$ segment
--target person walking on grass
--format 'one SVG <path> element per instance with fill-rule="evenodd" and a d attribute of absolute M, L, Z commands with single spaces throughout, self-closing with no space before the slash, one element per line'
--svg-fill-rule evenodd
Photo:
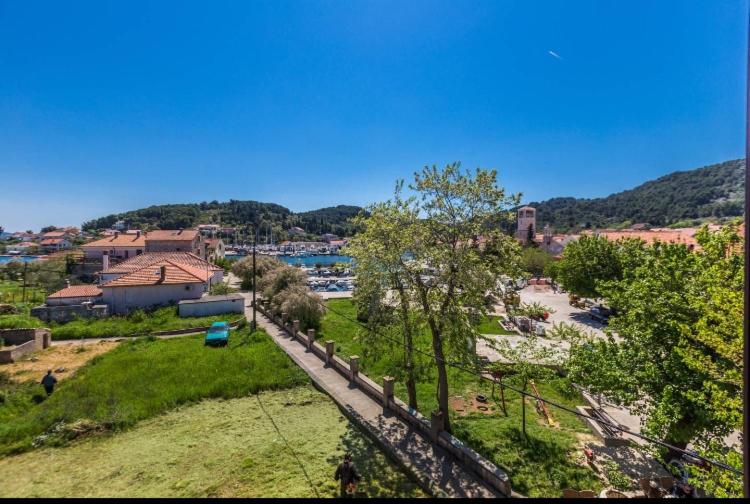
<path fill-rule="evenodd" d="M 48 370 L 47 374 L 42 378 L 41 382 L 48 396 L 49 396 L 53 393 L 54 387 L 57 382 L 57 380 L 53 374 L 52 375 L 52 370 Z"/>
<path fill-rule="evenodd" d="M 340 496 L 345 498 L 354 496 L 356 489 L 356 484 L 361 478 L 352 461 L 351 453 L 346 453 L 342 462 L 338 466 L 335 473 L 334 478 L 340 482 Z"/>

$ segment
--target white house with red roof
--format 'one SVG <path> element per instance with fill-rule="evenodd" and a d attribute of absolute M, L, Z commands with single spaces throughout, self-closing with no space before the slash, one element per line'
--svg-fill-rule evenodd
<path fill-rule="evenodd" d="M 102 291 L 100 287 L 96 285 L 69 285 L 65 288 L 51 294 L 46 299 L 47 306 L 57 306 L 81 304 L 85 302 L 89 302 L 99 304 L 102 300 Z"/>
<path fill-rule="evenodd" d="M 110 306 L 110 312 L 114 314 L 124 314 L 134 310 L 175 303 L 184 300 L 198 299 L 210 291 L 211 286 L 223 282 L 223 269 L 189 252 L 146 252 L 100 272 L 100 284 L 103 302 Z"/>
<path fill-rule="evenodd" d="M 126 314 L 134 310 L 175 303 L 184 300 L 201 298 L 210 288 L 210 272 L 183 264 L 167 260 L 163 260 L 151 265 L 121 276 L 102 284 L 103 300 L 110 308 L 112 314 Z"/>

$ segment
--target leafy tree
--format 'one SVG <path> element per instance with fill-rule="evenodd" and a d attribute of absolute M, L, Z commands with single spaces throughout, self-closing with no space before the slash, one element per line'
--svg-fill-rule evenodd
<path fill-rule="evenodd" d="M 604 341 L 594 341 L 572 348 L 568 366 L 573 380 L 624 405 L 644 418 L 644 431 L 680 448 L 692 443 L 709 454 L 723 450 L 725 459 L 738 462 L 738 454 L 724 447 L 722 439 L 742 424 L 742 287 L 743 283 L 742 252 L 734 225 L 720 231 L 710 233 L 706 227 L 696 236 L 701 248 L 693 253 L 685 244 L 657 243 L 649 247 L 621 247 L 622 277 L 618 280 L 597 284 L 604 298 L 618 313 L 610 319 L 610 336 Z M 731 492 L 720 470 L 702 474 L 714 491 Z M 659 453 L 668 461 L 674 453 Z"/>
<path fill-rule="evenodd" d="M 42 233 L 46 233 L 56 231 L 58 227 L 54 226 L 44 226 L 46 227 L 41 228 L 40 232 Z"/>
<path fill-rule="evenodd" d="M 522 250 L 521 259 L 522 268 L 533 276 L 539 277 L 543 275 L 548 264 L 553 261 L 551 254 L 540 248 L 536 247 L 527 247 Z"/>
<path fill-rule="evenodd" d="M 233 263 L 231 270 L 233 274 L 240 278 L 241 282 L 241 288 L 245 290 L 252 290 L 253 276 L 253 260 L 252 256 L 247 256 Z M 274 257 L 266 256 L 256 255 L 256 263 L 255 272 L 258 280 L 263 277 L 266 273 L 274 269 L 280 268 L 285 265 L 279 260 Z"/>
<path fill-rule="evenodd" d="M 598 287 L 599 283 L 607 281 L 617 280 L 622 277 L 622 266 L 618 244 L 600 236 L 584 234 L 577 240 L 567 245 L 563 251 L 562 256 L 556 267 L 557 278 L 567 291 L 581 296 L 596 298 L 601 297 L 601 292 Z"/>
<path fill-rule="evenodd" d="M 397 184 L 393 200 L 372 205 L 367 209 L 368 215 L 364 212 L 354 219 L 354 224 L 362 230 L 349 244 L 347 250 L 356 261 L 358 282 L 355 298 L 358 308 L 358 316 L 365 314 L 364 318 L 374 330 L 369 333 L 370 344 L 383 346 L 388 351 L 400 351 L 392 347 L 393 325 L 398 326 L 403 340 L 402 369 L 395 368 L 396 379 L 403 375 L 406 386 L 409 406 L 416 409 L 418 405 L 416 388 L 417 360 L 414 350 L 414 339 L 421 329 L 414 292 L 409 286 L 407 258 L 420 245 L 415 241 L 416 233 L 412 231 L 419 225 L 419 216 L 414 207 L 414 197 L 404 200 L 401 195 L 403 185 L 402 181 Z M 377 338 L 385 330 L 385 338 Z"/>
<path fill-rule="evenodd" d="M 434 362 L 437 372 L 436 393 L 439 411 L 442 415 L 446 430 L 450 431 L 447 361 L 458 361 L 473 365 L 475 357 L 475 341 L 480 336 L 471 321 L 487 315 L 486 296 L 501 297 L 501 288 L 496 279 L 505 274 L 517 277 L 519 248 L 515 240 L 502 232 L 496 224 L 498 218 L 511 218 L 510 208 L 518 202 L 518 196 L 508 196 L 496 183 L 497 171 L 477 169 L 473 172 L 462 172 L 458 162 L 441 169 L 426 167 L 415 175 L 414 183 L 409 186 L 416 196 L 407 202 L 411 212 L 421 217 L 412 225 L 403 231 L 412 234 L 410 260 L 404 264 L 408 286 L 431 336 Z"/>

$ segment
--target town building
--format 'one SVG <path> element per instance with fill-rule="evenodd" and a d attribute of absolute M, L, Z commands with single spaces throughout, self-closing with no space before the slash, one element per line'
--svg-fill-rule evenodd
<path fill-rule="evenodd" d="M 93 303 L 101 303 L 102 295 L 102 291 L 99 286 L 87 284 L 88 285 L 70 285 L 47 296 L 46 301 L 46 306 L 66 306 L 80 304 L 88 302 Z"/>
<path fill-rule="evenodd" d="M 203 237 L 197 229 L 158 230 L 147 233 L 146 238 L 146 252 L 189 252 L 205 259 L 205 251 Z"/>
<path fill-rule="evenodd" d="M 68 239 L 64 238 L 46 238 L 41 240 L 39 244 L 41 250 L 48 253 L 52 252 L 56 252 L 70 248 L 72 244 Z"/>
<path fill-rule="evenodd" d="M 211 284 L 212 272 L 182 263 L 169 260 L 162 260 L 150 265 L 125 274 L 101 284 L 103 302 L 109 306 L 111 313 L 116 314 L 126 314 L 137 309 L 145 309 L 173 303 L 188 299 L 198 299 L 208 292 Z"/>
<path fill-rule="evenodd" d="M 102 261 L 104 255 L 108 255 L 110 260 L 125 260 L 141 254 L 146 251 L 146 237 L 139 231 L 131 233 L 124 233 L 116 231 L 112 235 L 80 246 L 84 253 L 84 257 L 89 260 Z"/>
<path fill-rule="evenodd" d="M 517 223 L 516 238 L 523 243 L 527 243 L 529 240 L 529 236 L 533 240 L 536 235 L 536 209 L 529 206 L 523 206 L 517 210 Z"/>
<path fill-rule="evenodd" d="M 219 259 L 223 259 L 225 256 L 225 244 L 221 238 L 205 238 L 205 256 L 207 260 L 212 261 Z"/>
<path fill-rule="evenodd" d="M 149 268 L 163 261 L 167 261 L 178 264 L 183 264 L 191 268 L 201 270 L 207 272 L 207 284 L 214 285 L 223 281 L 224 269 L 207 261 L 196 255 L 189 252 L 147 252 L 122 262 L 110 265 L 105 258 L 102 270 L 99 274 L 100 282 L 102 284 L 121 277 L 128 274 L 136 272 L 145 268 Z"/>
<path fill-rule="evenodd" d="M 292 236 L 296 236 L 305 234 L 305 230 L 299 227 L 294 226 L 296 227 L 292 227 L 288 230 L 288 234 Z"/>

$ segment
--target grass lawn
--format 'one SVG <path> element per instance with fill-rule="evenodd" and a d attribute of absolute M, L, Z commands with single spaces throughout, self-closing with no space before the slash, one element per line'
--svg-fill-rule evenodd
<path fill-rule="evenodd" d="M 6 497 L 213 497 L 334 497 L 339 489 L 332 475 L 345 450 L 350 451 L 363 479 L 359 486 L 370 497 L 415 497 L 425 495 L 385 457 L 370 440 L 347 420 L 328 397 L 307 384 L 286 390 L 262 392 L 254 396 L 225 400 L 208 400 L 175 409 L 165 414 L 139 423 L 133 428 L 117 434 L 91 437 L 62 448 L 45 448 L 0 460 L 0 494 Z"/>
<path fill-rule="evenodd" d="M 23 301 L 24 297 L 22 283 L 17 281 L 0 280 L 0 303 L 19 303 Z M 43 302 L 47 296 L 43 288 L 27 286 L 26 291 L 26 301 L 30 303 L 39 302 Z"/>
<path fill-rule="evenodd" d="M 455 435 L 508 472 L 513 488 L 520 493 L 533 497 L 560 497 L 564 488 L 601 490 L 601 483 L 592 470 L 578 463 L 581 438 L 590 438 L 590 433 L 584 424 L 572 414 L 551 408 L 551 414 L 557 426 L 551 427 L 536 413 L 533 402 L 527 400 L 526 412 L 528 440 L 524 439 L 521 427 L 521 401 L 518 394 L 506 390 L 508 417 L 504 416 L 496 401 L 491 401 L 496 410 L 493 414 L 471 413 L 466 416 L 451 415 Z M 364 341 L 365 335 L 358 325 L 329 310 L 322 321 L 319 339 L 335 341 L 336 352 L 342 356 L 361 355 L 360 366 L 368 376 L 379 383 L 384 375 L 398 376 L 393 355 L 376 351 L 372 343 Z M 492 391 L 489 384 L 453 368 L 449 368 L 450 395 L 471 398 L 480 392 L 489 397 Z M 537 384 L 542 396 L 568 406 L 583 404 L 583 400 L 564 378 L 556 378 Z M 436 394 L 436 369 L 425 361 L 425 372 L 417 384 L 418 407 L 420 411 L 428 416 L 437 407 Z M 333 310 L 356 320 L 356 309 L 350 299 L 328 300 L 328 304 Z M 415 343 L 425 351 L 431 351 L 430 338 L 426 332 Z M 402 381 L 396 383 L 395 394 L 403 400 L 408 396 Z"/>
<path fill-rule="evenodd" d="M 503 328 L 499 323 L 502 317 L 496 316 L 487 316 L 482 319 L 476 330 L 481 334 L 507 335 L 518 334 L 513 331 L 509 331 Z"/>
<path fill-rule="evenodd" d="M 61 381 L 52 396 L 44 399 L 36 379 L 21 384 L 0 374 L 0 490 L 1 496 L 96 497 L 186 497 L 190 496 L 255 497 L 300 497 L 333 496 L 339 490 L 332 476 L 345 450 L 351 452 L 364 478 L 361 488 L 371 496 L 423 496 L 419 488 L 391 463 L 365 435 L 348 422 L 330 398 L 312 388 L 306 375 L 264 333 L 238 329 L 227 348 L 205 348 L 201 337 L 189 336 L 166 340 L 143 338 L 120 343 L 111 351 L 94 357 L 71 377 Z"/>
<path fill-rule="evenodd" d="M 94 358 L 73 377 L 61 382 L 51 397 L 45 398 L 36 380 L 20 384 L 0 376 L 0 391 L 5 399 L 0 404 L 0 455 L 29 449 L 36 437 L 48 432 L 61 421 L 67 426 L 83 419 L 95 429 L 117 430 L 184 404 L 207 398 L 235 398 L 265 390 L 290 388 L 307 382 L 307 376 L 288 359 L 263 332 L 249 333 L 247 329 L 235 332 L 228 348 L 204 348 L 202 336 L 197 336 L 162 340 L 142 338 L 122 343 L 112 351 Z M 74 434 L 70 428 L 63 428 L 60 433 L 49 436 L 48 443 L 55 444 Z"/>
<path fill-rule="evenodd" d="M 52 323 L 45 323 L 38 319 L 29 315 L 29 305 L 22 305 L 22 314 L 0 316 L 0 328 L 39 327 L 51 327 L 53 340 L 62 340 L 84 338 L 128 337 L 127 336 L 148 334 L 153 332 L 209 326 L 212 322 L 226 320 L 232 321 L 241 318 L 241 314 L 233 313 L 207 317 L 178 317 L 177 306 L 168 306 L 149 312 L 138 310 L 126 316 L 114 316 L 101 319 L 89 319 L 81 318 L 64 324 Z"/>

